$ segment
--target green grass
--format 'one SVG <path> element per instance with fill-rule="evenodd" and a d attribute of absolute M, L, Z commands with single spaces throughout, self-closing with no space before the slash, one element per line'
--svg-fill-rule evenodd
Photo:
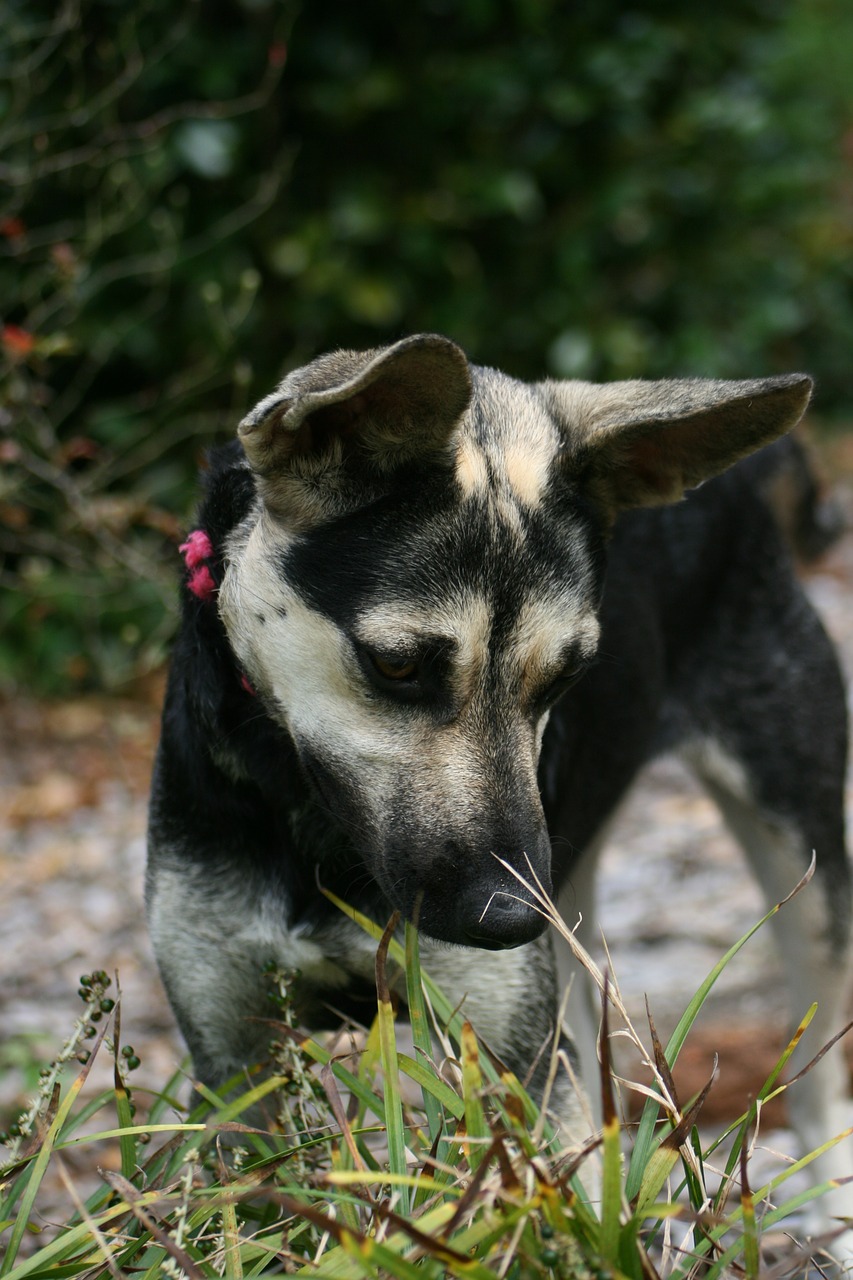
<path fill-rule="evenodd" d="M 695 1125 L 706 1091 L 681 1103 L 670 1069 L 718 973 L 754 930 L 729 951 L 695 996 L 666 1048 L 659 1041 L 652 1020 L 643 1038 L 636 1033 L 614 987 L 600 973 L 606 1031 L 602 1038 L 603 1134 L 584 1151 L 564 1152 L 555 1124 L 477 1038 L 476 1032 L 420 968 L 417 933 L 408 925 L 400 941 L 391 922 L 385 932 L 343 907 L 377 938 L 377 1012 L 374 1024 L 351 1050 L 338 1039 L 333 1049 L 295 1029 L 287 997 L 287 974 L 269 974 L 279 1008 L 273 1031 L 273 1074 L 220 1097 L 212 1094 L 187 1114 L 179 1104 L 182 1073 L 149 1094 L 137 1081 L 138 1058 L 120 1043 L 119 1008 L 106 993 L 106 974 L 91 974 L 80 988 L 85 1010 L 57 1061 L 42 1072 L 38 1099 L 7 1138 L 8 1163 L 0 1173 L 0 1276 L 13 1280 L 71 1277 L 246 1277 L 281 1273 L 358 1280 L 362 1277 L 493 1280 L 623 1277 L 721 1278 L 735 1262 L 744 1276 L 759 1277 L 761 1234 L 828 1186 L 786 1197 L 785 1183 L 806 1161 L 784 1166 L 768 1186 L 751 1188 L 746 1155 L 759 1105 L 785 1088 L 777 1080 L 797 1037 L 785 1051 L 758 1099 L 712 1148 L 702 1150 Z M 615 1019 L 641 1049 L 651 1084 L 636 1084 L 646 1105 L 636 1133 L 626 1129 L 609 1060 L 608 1035 Z M 394 991 L 406 989 L 414 1054 L 399 1049 Z M 88 1097 L 87 1080 L 97 1054 L 113 1058 L 113 1085 Z M 96 1188 L 81 1199 L 71 1163 L 98 1173 Z M 41 1201 L 54 1205 L 58 1195 L 68 1207 L 58 1225 L 41 1225 Z M 254 1123 L 266 1107 L 270 1123 Z"/>

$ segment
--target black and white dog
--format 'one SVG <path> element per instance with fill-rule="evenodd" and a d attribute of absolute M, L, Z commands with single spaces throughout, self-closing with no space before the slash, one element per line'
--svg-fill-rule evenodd
<path fill-rule="evenodd" d="M 590 935 L 594 862 L 609 819 L 644 762 L 663 749 L 680 751 L 716 800 L 771 902 L 785 897 L 817 852 L 817 879 L 777 917 L 796 1021 L 819 1000 L 801 1060 L 840 1030 L 849 970 L 850 880 L 844 842 L 845 698 L 834 652 L 796 580 L 765 481 L 785 453 L 786 442 L 739 466 L 731 465 L 787 432 L 804 412 L 812 384 L 802 374 L 752 381 L 522 382 L 470 363 L 457 344 L 425 334 L 368 352 L 336 351 L 294 372 L 239 425 L 239 441 L 213 455 L 198 529 L 184 546 L 188 573 L 154 779 L 147 892 L 151 932 L 165 983 L 201 1079 L 216 1086 L 266 1050 L 263 964 L 270 959 L 293 973 L 296 1006 L 308 1025 L 329 1025 L 326 1007 L 356 1009 L 372 988 L 372 945 L 318 891 L 318 881 L 384 925 L 395 908 L 420 926 L 428 970 L 458 999 L 491 1047 L 523 1076 L 553 1029 L 568 966 L 531 900 L 504 864 L 540 881 Z M 848 1089 L 838 1048 L 792 1091 L 802 1140 L 811 1148 L 835 1133 Z M 573 1000 L 568 1019 L 587 1069 L 594 1058 L 595 1029 L 588 1002 Z M 584 1137 L 577 1096 L 566 1078 L 556 1100 L 570 1135 Z M 820 1174 L 853 1171 L 849 1143 L 825 1159 Z M 852 1211 L 844 1189 L 832 1211 Z"/>

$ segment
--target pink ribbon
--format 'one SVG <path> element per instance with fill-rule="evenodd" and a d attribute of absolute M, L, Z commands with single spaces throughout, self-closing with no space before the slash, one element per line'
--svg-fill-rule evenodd
<path fill-rule="evenodd" d="M 209 537 L 204 530 L 194 530 L 189 534 L 185 543 L 181 544 L 179 548 L 189 572 L 188 588 L 196 597 L 204 601 L 212 599 L 216 592 L 216 585 L 209 567 L 206 561 L 213 556 L 213 548 Z"/>

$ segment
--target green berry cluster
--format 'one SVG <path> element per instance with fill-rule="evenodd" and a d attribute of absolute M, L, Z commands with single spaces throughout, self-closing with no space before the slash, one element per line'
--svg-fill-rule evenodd
<path fill-rule="evenodd" d="M 121 1055 L 125 1060 L 126 1068 L 131 1071 L 137 1069 L 140 1065 L 140 1059 L 135 1052 L 132 1046 L 128 1044 L 123 1047 L 121 1051 Z"/>
<path fill-rule="evenodd" d="M 89 974 L 81 974 L 78 995 L 86 1004 L 85 1025 L 82 1033 L 84 1038 L 93 1039 L 97 1034 L 96 1025 L 105 1014 L 109 1014 L 115 1007 L 115 1001 L 105 993 L 111 985 L 111 979 L 104 970 L 97 970 Z M 89 1050 L 84 1049 L 76 1054 L 77 1061 L 84 1065 L 89 1061 L 91 1054 Z"/>
<path fill-rule="evenodd" d="M 110 1013 L 115 1006 L 115 1001 L 106 995 L 106 991 L 111 985 L 111 980 L 104 970 L 97 970 L 90 974 L 81 975 L 78 996 L 89 1006 L 88 1013 L 90 1022 L 98 1022 L 104 1014 Z"/>

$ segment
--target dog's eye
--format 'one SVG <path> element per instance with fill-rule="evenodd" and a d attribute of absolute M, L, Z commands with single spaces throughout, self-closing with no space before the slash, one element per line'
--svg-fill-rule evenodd
<path fill-rule="evenodd" d="M 377 672 L 386 679 L 394 681 L 410 681 L 417 673 L 419 664 L 415 660 L 403 659 L 391 659 L 382 657 L 376 654 L 370 654 L 370 660 Z"/>
<path fill-rule="evenodd" d="M 576 662 L 566 666 L 544 691 L 544 701 L 552 702 L 558 698 L 576 683 L 580 679 L 587 669 L 587 664 L 583 662 Z"/>
<path fill-rule="evenodd" d="M 391 641 L 379 651 L 354 638 L 353 646 L 366 686 L 366 691 L 370 697 L 381 696 L 395 704 L 419 704 L 425 708 L 428 704 L 438 715 L 448 699 L 449 645 L 444 638 L 420 637 L 416 647 L 405 636 L 398 651 Z"/>

